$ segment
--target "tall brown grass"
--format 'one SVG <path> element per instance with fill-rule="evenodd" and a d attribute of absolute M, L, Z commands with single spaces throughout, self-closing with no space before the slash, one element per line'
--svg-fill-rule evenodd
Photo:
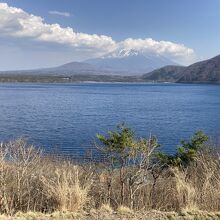
<path fill-rule="evenodd" d="M 78 179 L 80 179 L 79 175 L 82 175 L 82 170 L 77 166 L 70 163 L 65 162 L 54 169 L 52 175 L 48 176 L 44 175 L 41 178 L 42 183 L 44 188 L 44 193 L 55 202 L 56 206 L 54 207 L 60 211 L 64 211 L 75 212 L 81 210 L 88 201 L 88 192 L 92 183 L 89 181 L 84 184 Z"/>
<path fill-rule="evenodd" d="M 163 168 L 159 166 L 150 166 L 144 172 L 144 176 L 138 177 L 142 174 L 136 166 L 128 167 L 123 170 L 123 175 L 125 178 L 123 184 L 124 196 L 122 201 L 120 196 L 121 188 L 121 178 L 119 170 L 115 169 L 113 171 L 103 163 L 77 164 L 72 161 L 46 156 L 41 150 L 29 145 L 22 138 L 14 141 L 0 145 L 0 213 L 12 215 L 19 211 L 26 212 L 30 211 L 45 212 L 64 211 L 73 212 L 79 212 L 83 210 L 92 208 L 103 209 L 103 204 L 116 210 L 120 207 L 132 207 L 133 210 L 151 210 L 153 209 L 165 211 L 197 210 L 212 211 L 220 211 L 220 161 L 218 155 L 207 150 L 200 153 L 197 158 L 191 165 L 184 169 L 180 169 L 169 167 Z M 134 186 L 129 181 L 129 177 L 134 177 L 142 180 L 140 187 L 138 185 L 139 181 Z"/>

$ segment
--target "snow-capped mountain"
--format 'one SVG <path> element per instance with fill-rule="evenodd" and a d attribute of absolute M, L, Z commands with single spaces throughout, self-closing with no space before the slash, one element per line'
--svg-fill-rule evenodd
<path fill-rule="evenodd" d="M 87 60 L 83 62 L 71 62 L 60 66 L 49 68 L 22 71 L 23 73 L 28 73 L 54 75 L 107 75 L 136 76 L 153 71 L 153 70 L 169 65 L 178 65 L 170 60 L 158 54 L 150 52 L 148 53 L 144 53 L 136 50 L 130 49 L 122 49 L 120 50 L 116 50 L 110 53 L 98 58 L 92 59 Z M 21 72 L 21 71 L 13 71 L 10 73 L 17 73 Z"/>
<path fill-rule="evenodd" d="M 177 65 L 174 62 L 158 54 L 152 52 L 146 53 L 141 52 L 133 49 L 123 49 L 119 50 L 116 50 L 99 58 L 91 59 L 85 61 L 85 62 L 93 65 L 101 69 L 111 71 L 117 71 L 126 72 L 131 74 L 144 73 L 149 72 L 155 69 L 160 68 L 167 65 Z"/>

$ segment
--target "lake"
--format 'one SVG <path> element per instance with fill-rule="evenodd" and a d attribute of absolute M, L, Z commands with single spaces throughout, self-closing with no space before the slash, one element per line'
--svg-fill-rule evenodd
<path fill-rule="evenodd" d="M 109 130 L 114 129 L 117 124 L 121 122 L 125 122 L 129 126 L 136 131 L 137 136 L 147 137 L 151 134 L 156 135 L 164 150 L 171 153 L 175 151 L 176 147 L 181 139 L 190 137 L 197 130 L 202 129 L 216 141 L 220 135 L 220 85 L 176 84 L 158 84 L 96 83 L 82 83 L 80 84 L 0 84 L 0 140 L 5 141 L 21 137 L 27 138 L 29 142 L 43 147 L 47 150 L 52 151 L 59 149 L 60 153 L 71 155 L 76 154 L 80 154 L 93 147 L 97 141 L 95 137 L 96 133 L 104 134 Z"/>

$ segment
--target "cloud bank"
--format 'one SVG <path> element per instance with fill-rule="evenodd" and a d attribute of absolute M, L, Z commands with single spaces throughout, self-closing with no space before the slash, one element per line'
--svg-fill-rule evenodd
<path fill-rule="evenodd" d="M 30 14 L 19 8 L 11 7 L 6 3 L 0 3 L 0 37 L 6 41 L 16 39 L 17 43 L 16 46 L 25 44 L 36 45 L 41 45 L 44 49 L 53 44 L 54 47 L 61 46 L 67 49 L 69 53 L 70 49 L 79 59 L 97 57 L 111 52 L 119 48 L 126 49 L 133 49 L 144 52 L 153 52 L 162 55 L 182 64 L 187 64 L 193 62 L 196 56 L 194 50 L 182 44 L 179 44 L 168 41 L 157 41 L 150 38 L 142 39 L 136 39 L 128 38 L 119 42 L 114 41 L 111 36 L 93 34 L 79 33 L 70 27 L 62 27 L 58 24 L 47 24 L 42 17 Z M 53 11 L 52 14 L 67 16 L 69 15 L 63 12 Z"/>

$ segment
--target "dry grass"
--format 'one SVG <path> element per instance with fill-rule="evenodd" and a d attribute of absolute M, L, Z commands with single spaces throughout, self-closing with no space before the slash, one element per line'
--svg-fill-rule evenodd
<path fill-rule="evenodd" d="M 121 215 L 131 215 L 142 210 L 149 211 L 153 210 L 164 211 L 175 211 L 179 213 L 192 213 L 200 211 L 209 212 L 220 212 L 220 161 L 218 157 L 208 152 L 204 152 L 200 154 L 195 162 L 190 165 L 187 169 L 182 169 L 167 168 L 161 171 L 157 170 L 144 171 L 144 176 L 140 176 L 142 181 L 140 186 L 129 183 L 129 178 L 135 176 L 137 180 L 141 179 L 136 175 L 143 175 L 134 168 L 136 167 L 123 169 L 124 180 L 123 184 L 124 190 L 123 202 L 120 197 L 121 187 L 121 179 L 120 174 L 116 168 L 114 172 L 101 164 L 85 164 L 77 165 L 69 161 L 46 157 L 41 151 L 26 143 L 22 138 L 6 144 L 1 144 L 0 149 L 0 214 L 13 215 L 22 213 L 54 213 L 53 216 L 59 215 L 61 220 L 61 213 L 69 213 L 70 219 L 72 215 L 77 216 L 77 213 L 89 212 L 89 210 L 93 210 L 95 216 L 113 216 L 115 211 Z M 131 202 L 133 209 L 130 208 Z M 131 199 L 131 192 L 133 192 Z"/>
<path fill-rule="evenodd" d="M 88 201 L 88 197 L 87 196 L 89 188 L 92 182 L 91 180 L 84 183 L 80 179 L 81 176 L 85 177 L 87 175 L 82 172 L 79 167 L 64 161 L 60 161 L 54 162 L 54 160 L 43 156 L 42 152 L 36 149 L 32 146 L 27 145 L 23 139 L 19 139 L 4 145 L 2 144 L 0 148 L 0 212 L 11 215 L 19 211 L 25 212 L 29 211 L 52 212 L 57 210 L 60 211 L 67 211 L 76 212 L 82 209 Z"/>
<path fill-rule="evenodd" d="M 119 206 L 117 210 L 117 213 L 121 215 L 129 215 L 127 216 L 132 215 L 134 214 L 133 209 L 132 211 L 129 207 L 123 206 Z"/>
<path fill-rule="evenodd" d="M 112 207 L 108 204 L 102 204 L 100 208 L 99 207 L 99 212 L 102 213 L 108 214 L 109 215 L 113 214 L 114 211 L 113 211 Z"/>
<path fill-rule="evenodd" d="M 45 194 L 54 201 L 55 201 L 57 210 L 62 211 L 77 212 L 83 209 L 84 205 L 88 202 L 88 191 L 91 184 L 91 181 L 89 184 L 88 182 L 86 186 L 81 186 L 79 179 L 79 172 L 80 170 L 78 166 L 73 165 L 69 163 L 65 163 L 58 167 L 56 168 L 53 176 L 49 178 L 43 175 L 41 179 L 44 187 Z"/>
<path fill-rule="evenodd" d="M 80 220 L 120 220 L 124 219 L 139 220 L 147 219 L 148 220 L 219 220 L 220 215 L 218 214 L 220 213 L 197 212 L 185 213 L 167 212 L 153 211 L 144 211 L 140 212 L 137 212 L 133 214 L 123 215 L 116 213 L 105 215 L 100 214 L 102 213 L 97 212 L 91 215 L 89 214 L 83 214 L 79 215 L 71 213 L 65 213 L 57 212 L 50 214 L 45 214 L 33 212 L 23 213 L 18 213 L 14 216 L 13 217 L 2 215 L 0 215 L 0 220 L 65 220 L 69 219 Z"/>
<path fill-rule="evenodd" d="M 19 139 L 14 142 L 11 142 L 1 146 L 0 151 L 0 210 L 3 213 L 12 214 L 18 211 L 22 211 L 35 210 L 39 209 L 40 201 L 42 197 L 41 192 L 42 189 L 39 183 L 39 178 L 42 174 L 42 168 L 41 170 L 42 162 L 42 154 L 40 150 L 36 150 L 33 146 L 27 146 L 26 141 Z"/>
<path fill-rule="evenodd" d="M 207 152 L 202 152 L 198 157 L 195 163 L 192 163 L 188 168 L 183 170 L 170 168 L 163 173 L 158 180 L 154 192 L 157 196 L 154 197 L 155 209 L 167 211 L 182 211 L 180 210 L 189 211 L 195 211 L 199 210 L 208 211 L 215 211 L 215 212 L 220 210 L 220 162 L 219 158 Z"/>

